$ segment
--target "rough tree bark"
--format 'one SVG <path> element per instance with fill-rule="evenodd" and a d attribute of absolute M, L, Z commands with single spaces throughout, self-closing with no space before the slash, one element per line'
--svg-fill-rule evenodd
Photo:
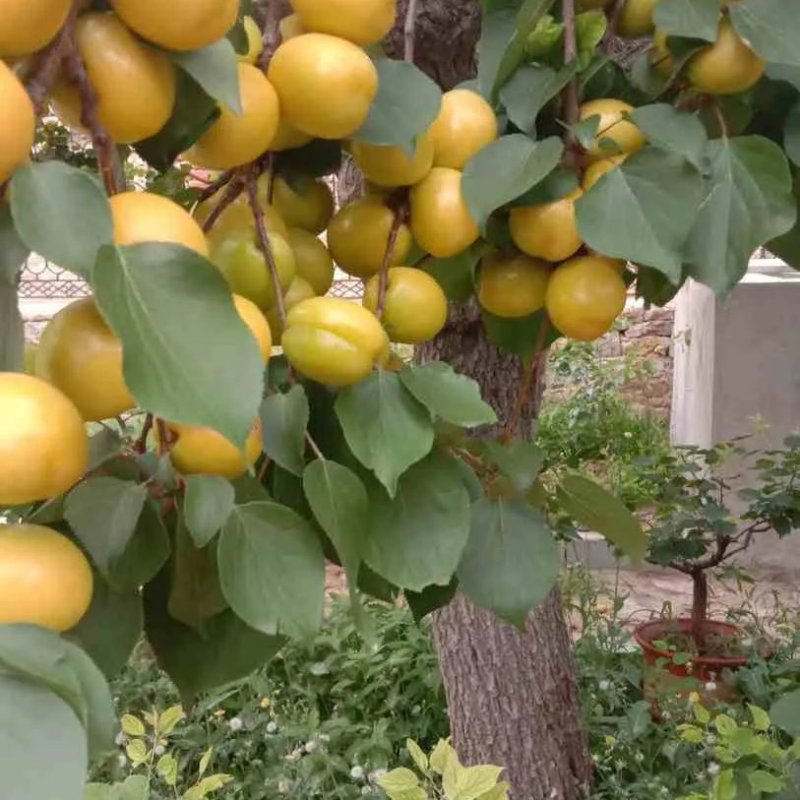
<path fill-rule="evenodd" d="M 582 724 L 575 670 L 559 594 L 554 590 L 545 602 L 531 613 L 522 632 L 470 604 L 462 595 L 434 616 L 434 634 L 446 689 L 451 727 L 456 747 L 464 763 L 493 763 L 505 767 L 514 800 L 576 800 L 586 796 L 591 777 L 591 763 Z M 475 305 L 454 309 L 445 331 L 419 353 L 422 360 L 442 359 L 476 380 L 502 422 L 509 417 L 515 404 L 522 365 L 519 359 L 501 352 L 485 339 Z M 476 46 L 480 28 L 480 10 L 477 0 L 419 0 L 416 30 L 416 63 L 446 90 L 474 75 Z M 542 387 L 537 385 L 524 409 L 522 424 L 529 432 L 534 428 Z M 391 55 L 403 57 L 402 23 L 390 38 Z M 404 18 L 407 0 L 400 0 L 400 21 Z"/>

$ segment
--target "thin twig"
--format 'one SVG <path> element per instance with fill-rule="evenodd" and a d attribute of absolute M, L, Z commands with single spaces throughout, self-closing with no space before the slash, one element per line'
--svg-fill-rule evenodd
<path fill-rule="evenodd" d="M 385 309 L 386 297 L 388 286 L 388 274 L 400 229 L 403 222 L 403 214 L 402 209 L 393 209 L 393 217 L 392 224 L 387 241 L 387 245 L 379 271 L 378 296 L 377 300 L 376 313 L 377 318 L 381 320 Z"/>
<path fill-rule="evenodd" d="M 305 432 L 306 439 L 308 443 L 315 455 L 318 459 L 324 461 L 325 457 L 321 450 L 311 435 L 308 431 Z"/>
<path fill-rule="evenodd" d="M 237 199 L 241 194 L 244 188 L 241 180 L 236 175 L 231 178 L 223 195 L 218 202 L 202 225 L 203 232 L 208 233 L 213 227 L 225 209 Z"/>
<path fill-rule="evenodd" d="M 257 475 L 258 483 L 263 483 L 268 468 L 271 462 L 269 457 L 265 456 Z"/>
<path fill-rule="evenodd" d="M 264 256 L 268 267 L 276 300 L 277 309 L 282 329 L 286 328 L 286 310 L 280 278 L 265 223 L 264 212 L 258 198 L 258 169 L 253 169 L 246 178 L 246 188 L 256 227 L 258 245 Z"/>
<path fill-rule="evenodd" d="M 609 41 L 615 37 L 620 16 L 627 0 L 614 0 L 610 8 L 606 7 L 607 23 L 606 31 L 600 46 L 602 50 L 608 45 Z"/>
<path fill-rule="evenodd" d="M 160 457 L 168 453 L 171 447 L 172 441 L 172 436 L 164 420 L 158 418 L 155 422 L 157 433 L 157 452 Z"/>
<path fill-rule="evenodd" d="M 145 418 L 140 436 L 139 437 L 134 446 L 134 450 L 139 454 L 144 454 L 147 450 L 147 439 L 153 427 L 154 419 L 152 414 L 148 413 Z"/>
<path fill-rule="evenodd" d="M 545 344 L 550 328 L 549 320 L 544 318 L 538 329 L 537 337 L 529 365 L 523 365 L 522 375 L 514 408 L 505 426 L 502 439 L 507 442 L 513 439 L 523 415 L 524 409 L 532 390 L 537 386 L 544 364 L 547 351 Z"/>
<path fill-rule="evenodd" d="M 107 194 L 113 195 L 124 190 L 124 180 L 118 152 L 115 144 L 99 117 L 97 95 L 91 83 L 82 57 L 79 51 L 75 37 L 74 18 L 68 20 L 65 27 L 69 45 L 64 62 L 68 77 L 78 90 L 82 107 L 81 122 L 88 130 L 92 139 L 93 149 L 96 156 Z"/>
<path fill-rule="evenodd" d="M 228 170 L 220 175 L 217 179 L 208 185 L 201 193 L 198 198 L 197 202 L 201 203 L 211 198 L 220 190 L 229 184 L 235 174 L 235 170 Z"/>
<path fill-rule="evenodd" d="M 564 65 L 569 65 L 577 59 L 577 44 L 575 24 L 575 0 L 562 0 L 564 32 Z M 579 120 L 578 80 L 576 75 L 569 82 L 563 92 L 564 104 L 564 118 L 568 126 L 575 125 Z M 577 152 L 579 145 L 576 137 L 572 130 L 568 128 L 567 135 L 567 141 L 569 148 L 573 153 Z"/>
<path fill-rule="evenodd" d="M 406 13 L 404 27 L 404 60 L 409 63 L 414 63 L 415 51 L 415 38 L 416 24 L 417 0 L 409 0 Z"/>
<path fill-rule="evenodd" d="M 262 39 L 263 44 L 263 48 L 258 60 L 258 65 L 262 70 L 266 68 L 272 56 L 279 45 L 281 39 L 279 29 L 281 5 L 277 0 L 270 0 L 267 6 Z"/>
<path fill-rule="evenodd" d="M 73 33 L 75 20 L 77 15 L 77 4 L 73 4 L 66 22 L 57 36 L 37 57 L 32 71 L 26 81 L 26 88 L 31 99 L 37 117 L 41 116 L 52 88 L 57 78 L 63 61 L 71 45 L 74 41 Z"/>

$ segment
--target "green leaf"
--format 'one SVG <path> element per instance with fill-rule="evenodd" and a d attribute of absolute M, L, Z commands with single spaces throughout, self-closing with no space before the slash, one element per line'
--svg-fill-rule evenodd
<path fill-rule="evenodd" d="M 507 352 L 515 354 L 527 359 L 531 357 L 538 341 L 540 326 L 548 320 L 543 310 L 529 316 L 520 318 L 504 318 L 493 315 L 483 309 L 481 313 L 483 325 L 489 340 L 498 347 Z M 551 325 L 543 345 L 547 346 L 560 337 L 560 333 Z"/>
<path fill-rule="evenodd" d="M 576 35 L 578 50 L 579 65 L 581 70 L 587 69 L 592 61 L 596 50 L 605 35 L 608 24 L 605 13 L 600 10 L 594 10 L 576 15 L 575 19 Z"/>
<path fill-rule="evenodd" d="M 196 81 L 208 95 L 226 106 L 239 116 L 243 113 L 238 76 L 238 62 L 235 50 L 229 40 L 223 38 L 206 47 L 198 50 L 182 52 L 173 52 L 171 56 L 173 61 Z"/>
<path fill-rule="evenodd" d="M 699 39 L 714 43 L 717 39 L 721 6 L 721 0 L 660 0 L 654 10 L 654 21 L 657 28 L 670 36 L 674 36 Z"/>
<path fill-rule="evenodd" d="M 481 397 L 479 385 L 473 380 L 463 375 L 456 374 L 450 365 L 443 362 L 433 362 L 423 365 L 408 365 L 400 372 L 400 379 L 408 391 L 430 411 L 431 415 L 464 427 L 475 427 L 480 425 L 496 423 L 497 419 L 495 412 Z"/>
<path fill-rule="evenodd" d="M 653 267 L 675 282 L 680 279 L 685 242 L 697 217 L 697 210 L 704 196 L 703 182 L 698 171 L 679 155 L 649 147 L 630 157 L 621 165 L 607 174 L 581 198 L 576 202 L 576 216 L 580 235 L 589 247 L 610 257 L 623 259 Z"/>
<path fill-rule="evenodd" d="M 258 413 L 263 383 L 263 364 L 258 345 L 235 310 L 230 290 L 221 274 L 210 262 L 188 249 L 175 245 L 149 243 L 120 248 L 104 247 L 93 270 L 92 283 L 100 310 L 124 345 L 124 379 L 140 406 L 169 421 L 214 428 L 238 446 L 243 446 Z"/>
<path fill-rule="evenodd" d="M 453 599 L 457 590 L 458 582 L 454 579 L 446 586 L 431 585 L 419 592 L 404 590 L 404 597 L 415 620 L 418 624 L 427 616 L 433 612 L 448 605 Z"/>
<path fill-rule="evenodd" d="M 118 783 L 110 786 L 105 784 L 87 784 L 83 800 L 150 800 L 150 789 L 148 777 L 140 775 L 131 775 L 122 783 Z"/>
<path fill-rule="evenodd" d="M 774 725 L 782 729 L 792 736 L 796 737 L 800 736 L 800 690 L 796 690 L 783 696 L 774 703 L 769 711 L 769 715 Z"/>
<path fill-rule="evenodd" d="M 652 708 L 649 702 L 641 700 L 635 703 L 630 707 L 625 717 L 625 721 L 631 736 L 635 739 L 641 738 L 652 726 Z"/>
<path fill-rule="evenodd" d="M 275 655 L 283 644 L 283 638 L 266 636 L 250 628 L 229 610 L 206 622 L 202 635 L 170 617 L 167 611 L 167 601 L 169 590 L 168 570 L 163 570 L 161 574 L 144 588 L 145 624 L 147 636 L 160 665 L 175 683 L 185 701 L 190 703 L 201 693 L 243 678 Z"/>
<path fill-rule="evenodd" d="M 787 3 L 782 0 L 742 0 L 731 4 L 728 10 L 737 32 L 759 56 L 769 63 L 795 66 L 800 66 L 800 5 L 792 2 Z"/>
<path fill-rule="evenodd" d="M 0 278 L 0 372 L 16 372 L 23 371 L 25 363 L 25 346 L 24 325 L 19 308 L 16 280 L 7 282 Z"/>
<path fill-rule="evenodd" d="M 432 584 L 445 586 L 450 583 L 469 535 L 470 496 L 452 459 L 434 455 L 410 469 L 400 480 L 394 498 L 389 498 L 380 486 L 369 487 L 370 530 L 364 544 L 364 559 L 373 570 L 397 586 L 420 592 Z"/>
<path fill-rule="evenodd" d="M 276 171 L 280 174 L 289 174 L 294 173 L 309 177 L 318 177 L 338 172 L 342 162 L 342 142 L 331 140 L 315 139 L 302 147 L 283 151 L 275 154 Z"/>
<path fill-rule="evenodd" d="M 688 245 L 687 259 L 690 275 L 722 295 L 730 291 L 746 273 L 751 255 L 756 248 L 790 230 L 797 219 L 797 208 L 792 192 L 791 174 L 784 154 L 776 144 L 760 136 L 709 141 L 708 152 L 710 163 L 709 191 L 700 208 Z"/>
<path fill-rule="evenodd" d="M 87 469 L 87 473 L 92 472 L 113 458 L 121 454 L 123 442 L 118 432 L 106 427 L 103 427 L 89 439 L 89 464 Z"/>
<path fill-rule="evenodd" d="M 679 280 L 677 285 L 672 283 L 667 277 L 660 272 L 650 267 L 639 266 L 637 270 L 636 285 L 636 295 L 647 303 L 662 307 L 671 301 L 676 295 L 683 283 L 683 276 Z"/>
<path fill-rule="evenodd" d="M 703 167 L 702 161 L 708 139 L 705 129 L 697 114 L 679 110 L 665 103 L 637 107 L 630 115 L 631 119 L 652 144 L 667 150 L 671 150 L 684 157 L 699 169 Z"/>
<path fill-rule="evenodd" d="M 185 524 L 195 544 L 199 549 L 209 544 L 223 526 L 233 510 L 235 498 L 235 490 L 230 482 L 218 476 L 200 475 L 191 475 L 186 477 L 186 485 L 183 508 Z"/>
<path fill-rule="evenodd" d="M 348 446 L 363 465 L 372 470 L 391 495 L 396 493 L 398 479 L 412 465 L 424 458 L 432 449 L 434 438 L 433 426 L 428 412 L 404 387 L 398 374 L 379 370 L 363 381 L 340 392 L 335 405 L 335 410 Z"/>
<path fill-rule="evenodd" d="M 49 261 L 84 277 L 89 277 L 100 248 L 114 240 L 110 207 L 106 196 L 96 179 L 91 174 L 58 161 L 30 162 L 16 170 L 11 181 L 11 211 L 17 233 L 27 247 Z"/>
<path fill-rule="evenodd" d="M 525 193 L 545 178 L 558 164 L 563 152 L 563 143 L 558 137 L 551 137 L 538 142 L 523 134 L 512 134 L 500 138 L 483 149 L 467 163 L 463 173 L 462 184 L 463 197 L 473 219 L 483 230 L 491 213 Z"/>
<path fill-rule="evenodd" d="M 747 707 L 753 721 L 753 726 L 756 731 L 768 731 L 771 725 L 771 721 L 767 712 L 763 709 L 755 705 L 751 704 Z"/>
<path fill-rule="evenodd" d="M 168 602 L 168 611 L 174 619 L 202 633 L 207 620 L 222 612 L 228 607 L 220 586 L 217 563 L 213 547 L 197 548 L 187 530 L 181 515 L 174 530 L 170 591 Z"/>
<path fill-rule="evenodd" d="M 409 737 L 406 741 L 406 748 L 412 760 L 419 769 L 423 772 L 427 772 L 428 768 L 428 760 L 427 756 L 418 744 Z"/>
<path fill-rule="evenodd" d="M 414 65 L 403 61 L 382 58 L 375 61 L 379 79 L 378 92 L 372 104 L 366 121 L 353 137 L 357 141 L 368 142 L 375 145 L 408 147 L 412 145 L 417 136 L 427 130 L 439 114 L 442 97 L 441 90 L 432 80 Z"/>
<path fill-rule="evenodd" d="M 109 687 L 103 674 L 91 658 L 79 647 L 69 642 L 65 642 L 67 662 L 79 682 L 86 709 L 86 732 L 90 759 L 97 760 L 113 748 L 117 725 L 116 715 Z"/>
<path fill-rule="evenodd" d="M 0 695 L 4 699 L 0 706 L 0 773 L 3 777 L 3 800 L 42 800 L 47 797 L 62 800 L 82 800 L 85 781 L 88 756 L 86 734 L 78 718 L 64 701 L 45 688 L 0 672 Z"/>
<path fill-rule="evenodd" d="M 529 611 L 543 601 L 552 589 L 558 576 L 560 567 L 559 550 L 544 518 L 535 510 L 526 504 L 514 501 L 480 499 L 472 507 L 471 532 L 457 572 L 461 591 L 476 605 L 492 611 L 502 618 L 516 625 L 522 625 Z"/>
<path fill-rule="evenodd" d="M 262 424 L 264 451 L 268 457 L 293 474 L 301 476 L 305 466 L 306 432 L 309 420 L 309 403 L 303 387 L 296 383 L 286 394 L 273 394 L 266 397 L 262 403 L 260 413 Z"/>
<path fill-rule="evenodd" d="M 179 69 L 177 76 L 176 102 L 170 119 L 158 133 L 133 145 L 136 152 L 155 169 L 163 173 L 170 169 L 179 155 L 187 150 L 213 125 L 220 113 L 217 103 L 187 74 Z"/>
<path fill-rule="evenodd" d="M 329 460 L 316 460 L 307 466 L 303 475 L 303 488 L 314 515 L 334 546 L 347 575 L 351 598 L 355 599 L 359 569 L 361 565 L 363 549 L 368 527 L 368 501 L 365 487 L 357 475 L 345 466 Z"/>
<path fill-rule="evenodd" d="M 784 148 L 787 155 L 794 163 L 795 165 L 800 166 L 800 103 L 796 103 L 792 108 L 786 118 L 784 125 Z"/>
<path fill-rule="evenodd" d="M 222 532 L 218 546 L 218 561 L 221 586 L 226 599 L 235 613 L 251 627 L 270 635 L 280 632 L 296 636 L 311 634 L 318 628 L 321 619 L 325 580 L 323 554 L 316 534 L 306 521 L 290 509 L 275 503 L 250 503 L 236 508 Z"/>
<path fill-rule="evenodd" d="M 753 792 L 758 793 L 766 793 L 773 794 L 782 791 L 786 786 L 785 781 L 781 778 L 761 769 L 756 769 L 747 773 L 747 779 Z"/>
<path fill-rule="evenodd" d="M 735 775 L 732 769 L 726 769 L 719 773 L 714 780 L 712 787 L 712 794 L 713 800 L 734 800 L 737 795 L 737 789 L 735 783 Z"/>
<path fill-rule="evenodd" d="M 530 489 L 538 477 L 545 460 L 545 452 L 537 445 L 531 442 L 520 439 L 516 439 L 506 444 L 490 441 L 485 442 L 486 453 L 488 457 L 511 482 L 517 491 L 524 493 Z"/>
<path fill-rule="evenodd" d="M 15 228 L 10 205 L 3 203 L 0 207 L 0 285 L 14 285 L 19 271 L 30 254 L 30 248 L 25 245 L 19 237 Z"/>
<path fill-rule="evenodd" d="M 388 797 L 392 800 L 426 800 L 427 794 L 419 785 L 419 779 L 413 771 L 407 768 L 401 767 L 392 770 L 378 778 L 378 784 Z"/>
<path fill-rule="evenodd" d="M 481 94 L 494 101 L 497 97 L 499 91 L 524 60 L 527 41 L 539 22 L 553 4 L 554 0 L 507 0 L 499 0 L 499 2 L 484 2 L 485 7 L 481 37 L 478 49 L 479 55 L 478 78 Z"/>
<path fill-rule="evenodd" d="M 456 770 L 445 770 L 443 785 L 448 800 L 477 800 L 484 794 L 492 790 L 498 781 L 504 768 L 490 765 L 479 765 L 468 767 L 462 767 Z"/>
<path fill-rule="evenodd" d="M 451 258 L 440 259 L 429 257 L 425 258 L 416 265 L 426 272 L 438 282 L 448 299 L 453 302 L 464 302 L 473 296 L 475 271 L 482 254 L 482 248 L 474 246 Z"/>
<path fill-rule="evenodd" d="M 162 518 L 159 505 L 153 499 L 148 499 L 145 503 L 135 531 L 123 557 L 115 564 L 111 582 L 117 589 L 132 589 L 144 585 L 155 576 L 170 556 L 170 540 Z"/>
<path fill-rule="evenodd" d="M 640 522 L 615 495 L 593 481 L 581 475 L 572 474 L 564 476 L 558 489 L 558 498 L 562 508 L 577 521 L 587 526 L 590 530 L 601 534 L 637 563 L 644 559 L 648 547 L 647 537 Z"/>
<path fill-rule="evenodd" d="M 536 119 L 540 111 L 552 99 L 557 96 L 577 72 L 577 61 L 557 71 L 542 65 L 526 65 L 517 69 L 500 92 L 500 98 L 512 123 L 524 133 L 534 134 Z"/>
<path fill-rule="evenodd" d="M 88 653 L 107 678 L 112 678 L 123 669 L 141 635 L 143 622 L 140 590 L 114 591 L 99 575 L 95 575 L 92 602 L 87 612 L 76 626 L 65 634 L 66 639 L 78 645 Z"/>
<path fill-rule="evenodd" d="M 110 477 L 95 477 L 82 482 L 67 496 L 64 511 L 65 517 L 74 533 L 86 549 L 96 567 L 107 580 L 113 580 L 115 568 L 123 557 L 134 534 L 147 497 L 147 490 L 143 485 Z"/>

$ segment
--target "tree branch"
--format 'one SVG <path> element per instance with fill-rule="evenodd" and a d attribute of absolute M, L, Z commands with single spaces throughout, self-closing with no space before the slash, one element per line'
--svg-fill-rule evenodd
<path fill-rule="evenodd" d="M 235 170 L 229 170 L 222 173 L 218 178 L 203 189 L 199 197 L 197 202 L 201 203 L 213 197 L 216 193 L 227 185 L 228 185 L 235 175 Z"/>
<path fill-rule="evenodd" d="M 377 318 L 381 321 L 385 309 L 386 295 L 388 287 L 388 273 L 395 248 L 400 228 L 403 222 L 403 208 L 393 208 L 393 217 L 392 224 L 387 241 L 387 245 L 379 271 L 378 296 L 377 300 L 376 313 Z"/>
<path fill-rule="evenodd" d="M 281 9 L 281 5 L 277 0 L 273 0 L 266 5 L 266 14 L 263 29 L 263 48 L 258 60 L 258 65 L 262 70 L 266 68 L 271 58 L 281 41 L 279 29 Z"/>
<path fill-rule="evenodd" d="M 225 192 L 202 225 L 203 232 L 207 234 L 213 227 L 225 209 L 240 196 L 244 188 L 242 182 L 239 178 L 236 172 L 229 182 Z"/>
<path fill-rule="evenodd" d="M 285 329 L 286 323 L 286 310 L 280 278 L 266 228 L 263 209 L 258 198 L 258 188 L 257 181 L 259 173 L 259 167 L 254 167 L 246 177 L 246 188 L 249 201 L 255 222 L 258 245 L 263 254 L 268 267 L 276 300 L 277 309 L 282 328 Z"/>
<path fill-rule="evenodd" d="M 75 17 L 71 16 L 65 26 L 68 45 L 64 63 L 69 79 L 77 88 L 80 96 L 82 112 L 81 121 L 90 133 L 94 150 L 107 194 L 113 195 L 124 190 L 124 180 L 118 152 L 116 146 L 99 117 L 97 95 L 91 84 L 84 62 L 80 54 L 75 37 Z"/>
<path fill-rule="evenodd" d="M 26 88 L 33 104 L 36 116 L 41 116 L 64 59 L 74 41 L 74 25 L 77 14 L 77 5 L 73 4 L 66 22 L 54 40 L 44 49 L 38 55 L 32 71 L 26 81 Z"/>
<path fill-rule="evenodd" d="M 564 28 L 564 64 L 568 65 L 577 59 L 577 44 L 575 24 L 575 0 L 562 0 L 562 4 Z M 577 77 L 573 77 L 567 85 L 564 92 L 565 111 L 565 120 L 568 125 L 573 125 L 579 121 L 579 110 Z M 570 130 L 569 136 L 574 140 L 574 136 Z"/>
<path fill-rule="evenodd" d="M 409 0 L 406 12 L 403 33 L 404 31 L 404 60 L 409 63 L 414 63 L 415 51 L 415 38 L 416 24 L 417 0 Z"/>
<path fill-rule="evenodd" d="M 147 439 L 153 427 L 154 422 L 153 413 L 148 413 L 145 418 L 141 433 L 134 446 L 134 450 L 139 454 L 144 454 L 147 449 Z"/>

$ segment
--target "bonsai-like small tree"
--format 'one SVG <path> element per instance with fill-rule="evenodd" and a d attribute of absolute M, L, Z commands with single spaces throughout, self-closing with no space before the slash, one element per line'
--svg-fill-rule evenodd
<path fill-rule="evenodd" d="M 748 450 L 744 438 L 705 449 L 691 447 L 679 448 L 653 462 L 646 471 L 662 484 L 655 504 L 645 514 L 649 527 L 649 562 L 674 569 L 691 577 L 693 584 L 693 598 L 690 633 L 695 654 L 703 657 L 707 650 L 709 588 L 708 576 L 748 549 L 756 536 L 772 531 L 783 537 L 800 527 L 800 435 L 785 439 L 783 449 L 764 451 Z"/>

